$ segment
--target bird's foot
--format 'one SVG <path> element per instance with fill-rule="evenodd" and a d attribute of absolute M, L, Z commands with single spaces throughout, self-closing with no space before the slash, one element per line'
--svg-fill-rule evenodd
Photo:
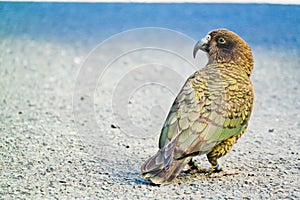
<path fill-rule="evenodd" d="M 196 162 L 191 159 L 189 163 L 187 165 L 188 170 L 185 171 L 185 172 L 190 174 L 201 173 L 207 173 L 212 172 L 208 169 L 204 168 L 200 168 Z"/>
<path fill-rule="evenodd" d="M 194 161 L 192 159 L 188 162 L 187 166 L 189 170 L 197 170 L 198 168 L 198 164 Z"/>
<path fill-rule="evenodd" d="M 240 172 L 236 170 L 224 170 L 220 169 L 222 170 L 215 170 L 211 173 L 209 175 L 210 178 L 220 178 L 224 176 L 233 175 L 237 174 Z"/>
<path fill-rule="evenodd" d="M 213 171 L 210 173 L 209 177 L 214 178 L 220 178 L 224 176 L 230 175 L 234 175 L 239 173 L 239 171 L 235 170 L 223 170 L 220 164 L 216 164 L 218 165 L 212 166 Z"/>
<path fill-rule="evenodd" d="M 212 166 L 212 168 L 215 172 L 219 172 L 222 171 L 222 168 L 220 164 L 216 164 L 218 165 Z"/>
<path fill-rule="evenodd" d="M 205 174 L 210 173 L 211 173 L 211 170 L 206 168 L 202 168 L 198 167 L 197 169 L 191 170 L 190 169 L 190 174 L 201 173 Z"/>

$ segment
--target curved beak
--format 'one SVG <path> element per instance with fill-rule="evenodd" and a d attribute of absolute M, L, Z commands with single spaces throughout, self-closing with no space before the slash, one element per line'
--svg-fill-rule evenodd
<path fill-rule="evenodd" d="M 201 43 L 199 40 L 194 47 L 193 52 L 193 57 L 195 58 L 198 51 L 199 50 L 201 49 Z"/>
<path fill-rule="evenodd" d="M 201 41 L 198 41 L 194 47 L 193 52 L 193 57 L 195 58 L 198 51 L 199 50 L 201 50 L 207 52 L 209 51 L 208 46 L 209 40 L 206 38 L 208 37 L 201 39 Z"/>

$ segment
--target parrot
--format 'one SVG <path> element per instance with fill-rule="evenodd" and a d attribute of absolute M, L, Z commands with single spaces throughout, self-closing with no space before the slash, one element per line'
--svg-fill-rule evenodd
<path fill-rule="evenodd" d="M 170 184 L 186 166 L 193 168 L 197 167 L 197 163 L 194 162 L 193 157 L 205 154 L 214 172 L 219 172 L 223 170 L 217 159 L 226 155 L 237 141 L 246 131 L 253 107 L 254 97 L 254 89 L 250 78 L 253 68 L 254 61 L 250 46 L 239 36 L 235 33 L 225 28 L 220 28 L 209 32 L 206 36 L 196 43 L 193 50 L 193 57 L 195 58 L 198 51 L 202 50 L 208 55 L 208 63 L 197 71 L 188 78 L 173 103 L 171 107 L 161 131 L 157 153 L 148 159 L 141 167 L 141 175 L 155 184 Z"/>

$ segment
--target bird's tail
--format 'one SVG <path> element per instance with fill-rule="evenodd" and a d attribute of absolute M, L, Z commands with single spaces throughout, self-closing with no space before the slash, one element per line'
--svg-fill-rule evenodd
<path fill-rule="evenodd" d="M 148 159 L 141 167 L 141 173 L 145 179 L 150 179 L 153 183 L 158 184 L 166 184 L 172 181 L 178 175 L 188 162 L 189 162 L 190 158 L 186 158 L 178 160 L 174 159 L 173 158 L 173 148 L 168 148 L 168 146 L 166 147 L 161 149 L 153 156 Z"/>

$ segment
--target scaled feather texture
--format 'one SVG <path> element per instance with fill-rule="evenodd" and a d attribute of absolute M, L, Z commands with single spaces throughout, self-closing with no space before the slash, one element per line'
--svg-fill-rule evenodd
<path fill-rule="evenodd" d="M 254 96 L 254 92 L 250 77 L 253 67 L 253 57 L 249 45 L 240 37 L 236 34 L 226 29 L 220 29 L 209 32 L 207 36 L 197 43 L 194 48 L 194 58 L 199 50 L 206 52 L 208 56 L 208 62 L 205 67 L 197 71 L 189 77 L 176 98 L 173 104 L 162 129 L 159 141 L 159 149 L 157 153 L 146 161 L 141 167 L 141 173 L 145 179 L 149 179 L 156 184 L 166 184 L 172 181 L 181 171 L 186 165 L 192 163 L 192 157 L 199 155 L 206 154 L 209 161 L 214 169 L 221 170 L 217 160 L 230 151 L 232 147 L 239 138 L 246 130 L 253 106 Z"/>

